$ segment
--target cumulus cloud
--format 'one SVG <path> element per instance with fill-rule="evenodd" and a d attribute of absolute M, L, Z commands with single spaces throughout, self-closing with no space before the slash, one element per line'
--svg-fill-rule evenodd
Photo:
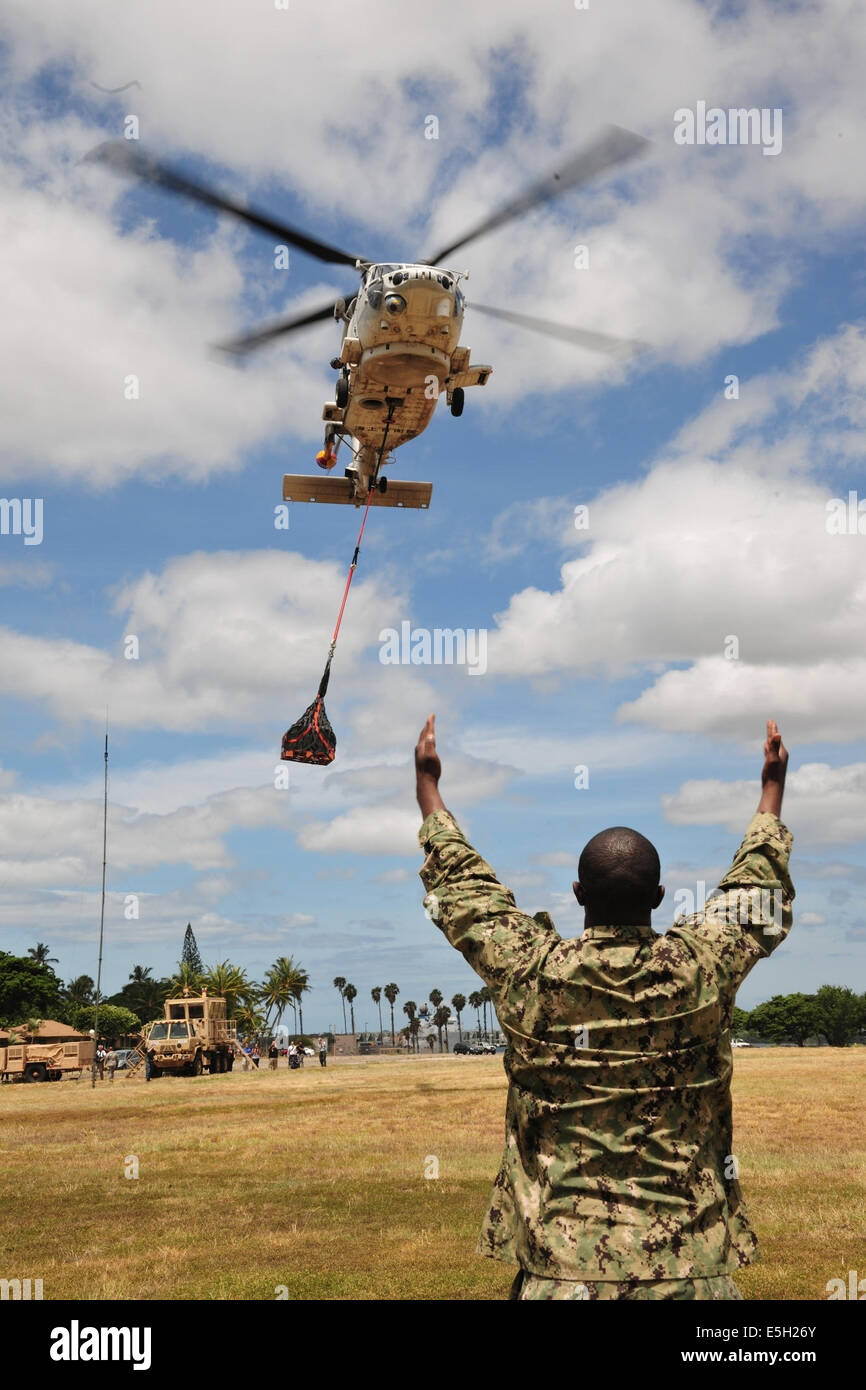
<path fill-rule="evenodd" d="M 837 767 L 815 762 L 792 770 L 787 777 L 783 818 L 803 840 L 813 844 L 850 843 L 866 838 L 866 764 L 858 763 Z M 678 825 L 722 825 L 728 830 L 743 833 L 757 802 L 754 781 L 725 782 L 717 779 L 697 779 L 685 782 L 675 794 L 662 796 L 661 802 L 666 819 Z"/>
<path fill-rule="evenodd" d="M 307 559 L 298 554 L 264 550 L 250 553 L 194 553 L 169 562 L 159 573 L 146 573 L 123 587 L 114 600 L 116 635 L 113 651 L 66 638 L 35 637 L 6 628 L 0 630 L 0 693 L 44 702 L 57 717 L 72 721 L 89 719 L 108 702 L 113 726 L 189 730 L 221 727 L 265 716 L 293 721 L 313 697 L 320 678 L 336 601 L 344 581 L 344 571 L 334 563 Z M 402 601 L 380 575 L 360 581 L 352 593 L 353 620 L 341 634 L 339 662 L 345 676 L 353 674 L 365 654 L 376 650 L 381 611 Z M 124 637 L 138 638 L 138 659 L 125 659 Z M 389 684 L 394 694 L 401 684 L 400 668 L 395 668 Z"/>
<path fill-rule="evenodd" d="M 748 341 L 776 325 L 780 298 L 794 277 L 793 263 L 771 252 L 751 269 L 739 253 L 745 238 L 761 232 L 768 244 L 845 232 L 866 194 L 866 175 L 851 154 L 866 138 L 860 91 L 866 17 L 852 11 L 841 45 L 833 0 L 802 10 L 757 3 L 728 22 L 688 0 L 618 0 L 597 17 L 559 7 L 529 12 L 522 0 L 499 3 L 493 32 L 485 9 L 449 3 L 405 26 L 380 2 L 334 68 L 333 37 L 346 20 L 342 3 L 255 14 L 226 0 L 209 5 L 206 44 L 196 10 L 160 0 L 140 9 L 14 0 L 7 7 L 7 85 L 12 115 L 0 166 L 9 227 L 0 285 L 17 332 L 1 363 L 5 472 L 25 473 L 32 461 L 100 487 L 130 475 L 203 477 L 238 465 L 244 448 L 284 431 L 315 432 L 329 341 L 326 327 L 296 339 L 231 378 L 201 348 L 236 331 L 251 301 L 264 300 L 262 260 L 245 280 L 239 251 L 247 234 L 222 225 L 184 248 L 119 213 L 123 185 L 77 160 L 103 136 L 120 134 L 125 113 L 138 115 L 145 147 L 178 160 L 192 153 L 218 164 L 215 182 L 280 210 L 289 188 L 311 230 L 345 241 L 334 218 L 364 220 L 350 227 L 353 254 L 421 257 L 580 146 L 603 121 L 614 120 L 654 137 L 649 159 L 587 193 L 568 197 L 470 247 L 472 298 L 653 343 L 651 361 L 699 362 L 724 344 Z M 626 369 L 602 357 L 475 316 L 466 327 L 478 357 L 497 366 L 481 408 L 503 412 L 528 394 L 622 379 Z M 785 98 L 785 149 L 773 160 L 751 147 L 717 149 L 673 144 L 674 111 L 699 99 L 741 106 L 746 98 L 760 106 Z M 351 274 L 281 296 L 299 307 L 350 288 Z M 62 91 L 69 109 L 59 117 L 32 101 L 36 78 Z M 116 99 L 97 93 L 92 82 L 109 87 L 133 71 L 139 87 Z M 382 63 L 382 36 L 399 26 L 400 63 Z M 590 246 L 590 270 L 574 269 L 574 244 Z M 526 119 L 504 119 L 516 89 Z M 124 379 L 140 379 L 140 400 L 124 399 Z M 330 73 L 327 102 L 317 99 L 323 64 Z M 452 21 L 460 30 L 459 46 L 440 42 Z M 429 115 L 439 120 L 438 140 L 424 139 Z"/>
<path fill-rule="evenodd" d="M 656 675 L 655 683 L 620 708 L 618 719 L 639 721 L 670 732 L 685 730 L 743 737 L 771 714 L 796 738 L 848 739 L 859 734 L 866 668 L 859 655 L 866 600 L 859 532 L 836 534 L 828 526 L 831 494 L 811 476 L 826 460 L 828 423 L 835 421 L 840 458 L 849 458 L 866 444 L 866 415 L 856 403 L 866 372 L 866 334 L 850 326 L 812 349 L 790 374 L 769 374 L 757 382 L 758 409 L 739 414 L 737 401 L 724 402 L 731 424 L 715 404 L 682 432 L 645 478 L 606 490 L 589 504 L 589 530 L 574 533 L 580 555 L 561 566 L 561 587 L 553 593 L 530 587 L 514 595 L 489 638 L 488 659 L 492 674 L 541 676 L 563 674 Z M 689 453 L 703 435 L 703 423 L 722 456 L 714 460 Z M 775 449 L 762 432 L 771 422 L 780 425 L 783 443 Z"/>

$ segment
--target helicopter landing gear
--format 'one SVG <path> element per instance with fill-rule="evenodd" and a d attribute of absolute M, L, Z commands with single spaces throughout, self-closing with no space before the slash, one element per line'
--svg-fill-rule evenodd
<path fill-rule="evenodd" d="M 464 388 L 460 387 L 455 387 L 451 394 L 450 409 L 452 416 L 457 417 L 461 416 L 464 408 Z M 339 404 L 339 394 L 337 398 Z"/>
<path fill-rule="evenodd" d="M 343 372 L 337 380 L 335 391 L 335 401 L 338 408 L 344 409 L 348 402 L 349 396 L 349 385 L 347 373 Z"/>

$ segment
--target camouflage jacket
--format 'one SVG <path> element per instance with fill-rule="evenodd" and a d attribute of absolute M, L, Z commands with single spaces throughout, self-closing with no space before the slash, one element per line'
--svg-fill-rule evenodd
<path fill-rule="evenodd" d="M 730 869 L 697 915 L 678 918 L 664 936 L 650 926 L 592 927 L 576 938 L 561 939 L 547 913 L 527 916 L 464 837 L 450 813 L 439 811 L 425 821 L 418 837 L 427 856 L 421 874 L 428 914 L 490 988 L 500 1023 L 509 1040 L 504 1063 L 509 1080 L 505 1151 L 480 1237 L 479 1251 L 548 1278 L 610 1280 L 712 1277 L 734 1270 L 754 1259 L 757 1243 L 742 1201 L 732 1146 L 730 1029 L 736 991 L 754 964 L 768 955 L 791 930 L 794 891 L 787 868 L 792 835 L 774 815 L 755 814 Z"/>

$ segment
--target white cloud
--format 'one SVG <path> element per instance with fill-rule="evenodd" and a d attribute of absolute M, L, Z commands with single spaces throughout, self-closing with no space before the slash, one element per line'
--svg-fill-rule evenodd
<path fill-rule="evenodd" d="M 444 0 L 434 15 L 401 25 L 392 8 L 376 0 L 335 68 L 334 36 L 346 23 L 343 3 L 254 14 L 228 0 L 209 4 L 205 43 L 198 11 L 163 0 L 139 8 L 13 0 L 7 7 L 9 127 L 4 146 L 5 210 L 10 221 L 0 287 L 16 330 L 0 363 L 0 400 L 6 418 L 4 471 L 25 473 L 32 461 L 102 487 L 139 471 L 155 479 L 177 471 L 194 479 L 237 466 L 245 448 L 287 430 L 315 433 L 328 353 L 326 327 L 268 354 L 242 373 L 229 374 L 202 350 L 240 326 L 242 297 L 263 299 L 261 272 L 245 287 L 237 255 L 246 235 L 222 225 L 191 250 L 170 245 L 147 225 L 127 231 L 113 212 L 123 191 L 108 173 L 74 164 L 102 135 L 119 135 L 126 111 L 139 115 L 145 147 L 177 159 L 191 151 L 222 166 L 213 181 L 240 195 L 257 180 L 256 199 L 280 212 L 287 188 L 306 203 L 299 220 L 361 254 L 422 255 L 571 152 L 607 119 L 644 131 L 655 139 L 649 159 L 609 185 L 571 196 L 457 254 L 472 267 L 475 299 L 652 342 L 657 358 L 689 363 L 770 329 L 794 272 L 775 247 L 787 238 L 841 237 L 862 207 L 866 176 L 851 152 L 865 143 L 866 121 L 860 98 L 866 17 L 847 13 L 842 44 L 834 0 L 799 11 L 759 2 L 727 23 L 690 0 L 609 0 L 601 17 L 556 7 L 529 11 L 522 0 L 502 0 L 492 29 L 486 10 Z M 623 377 L 609 360 L 475 316 L 467 320 L 467 339 L 498 372 L 480 398 L 485 409 L 502 413 L 528 395 Z M 673 144 L 673 113 L 698 98 L 738 106 L 749 92 L 758 106 L 785 97 L 785 147 L 775 160 L 752 148 L 708 149 Z M 37 74 L 68 89 L 69 110 L 59 118 L 35 106 L 27 82 Z M 511 83 L 519 88 L 527 117 L 508 129 L 499 110 Z M 745 237 L 765 237 L 764 262 L 748 271 L 738 253 Z M 304 291 L 301 305 L 350 287 L 352 273 Z M 93 81 L 109 87 L 134 71 L 139 86 L 117 100 L 94 92 Z M 382 64 L 382 36 L 399 31 L 399 58 Z M 130 373 L 141 377 L 141 400 L 124 401 L 121 381 Z M 574 270 L 574 244 L 590 244 L 591 270 Z M 440 139 L 425 140 L 423 124 L 432 107 L 440 122 Z M 367 229 L 334 230 L 334 216 L 365 220 Z M 327 101 L 320 100 L 322 70 L 329 72 Z M 460 44 L 440 41 L 455 25 Z"/>
<path fill-rule="evenodd" d="M 51 584 L 54 577 L 54 567 L 45 563 L 29 559 L 0 563 L 0 586 L 28 588 L 46 588 Z"/>
<path fill-rule="evenodd" d="M 344 574 L 337 564 L 307 559 L 295 553 L 263 550 L 251 553 L 196 553 L 169 562 L 159 574 L 147 573 L 127 585 L 116 597 L 116 645 L 112 652 L 63 638 L 34 637 L 0 628 L 0 693 L 44 701 L 60 720 L 88 720 L 108 703 L 112 726 L 177 730 L 213 729 L 265 717 L 273 724 L 275 751 L 282 733 L 316 695 Z M 402 602 L 381 576 L 359 581 L 352 593 L 352 619 L 341 631 L 338 670 L 345 681 L 356 671 L 365 652 L 375 650 L 381 612 Z M 122 638 L 131 634 L 139 639 L 139 660 L 125 660 Z M 402 680 L 395 667 L 389 686 L 395 694 Z"/>
<path fill-rule="evenodd" d="M 786 783 L 783 817 L 799 841 L 815 844 L 848 843 L 866 839 L 866 762 L 834 767 L 816 761 L 790 771 Z M 723 825 L 726 829 L 743 834 L 757 804 L 756 781 L 725 782 L 717 779 L 696 779 L 685 782 L 675 794 L 662 796 L 661 801 L 666 819 L 678 825 Z"/>
<path fill-rule="evenodd" d="M 620 709 L 618 719 L 644 722 L 671 733 L 685 730 L 745 738 L 772 714 L 793 738 L 847 739 L 860 733 L 866 666 L 859 656 L 866 604 L 861 535 L 827 532 L 829 493 L 808 474 L 826 461 L 826 431 L 832 422 L 845 458 L 866 447 L 866 413 L 855 403 L 866 379 L 866 333 L 849 327 L 813 348 L 794 371 L 757 380 L 760 409 L 738 414 L 739 402 L 726 402 L 732 424 L 725 429 L 721 407 L 714 404 L 678 435 L 670 452 L 645 478 L 610 489 L 589 503 L 590 530 L 574 535 L 581 554 L 561 566 L 561 587 L 553 593 L 530 587 L 514 595 L 488 640 L 490 673 L 539 677 L 565 673 L 623 675 L 644 672 L 657 676 L 654 684 Z M 690 454 L 706 423 L 709 437 L 723 453 L 717 462 Z M 781 430 L 782 441 L 769 442 L 761 431 L 771 422 Z"/>

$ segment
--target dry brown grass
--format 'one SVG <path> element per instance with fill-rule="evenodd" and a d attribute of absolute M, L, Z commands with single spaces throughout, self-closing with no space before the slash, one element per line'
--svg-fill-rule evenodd
<path fill-rule="evenodd" d="M 44 1278 L 45 1298 L 271 1299 L 282 1284 L 292 1298 L 367 1299 L 499 1299 L 505 1295 L 514 1270 L 474 1255 L 476 1237 L 501 1149 L 506 1081 L 498 1058 L 433 1058 L 368 1060 L 288 1071 L 103 1083 L 93 1092 L 88 1081 L 2 1088 L 2 1198 L 5 1215 L 0 1276 Z M 824 1298 L 826 1281 L 855 1268 L 866 1275 L 866 1242 L 863 1237 L 866 1050 L 771 1049 L 736 1055 L 735 1135 L 742 1182 L 762 1245 L 764 1262 L 738 1276 L 746 1297 Z M 126 1155 L 138 1156 L 140 1178 L 124 1178 Z M 427 1156 L 439 1159 L 439 1180 L 424 1178 Z"/>

